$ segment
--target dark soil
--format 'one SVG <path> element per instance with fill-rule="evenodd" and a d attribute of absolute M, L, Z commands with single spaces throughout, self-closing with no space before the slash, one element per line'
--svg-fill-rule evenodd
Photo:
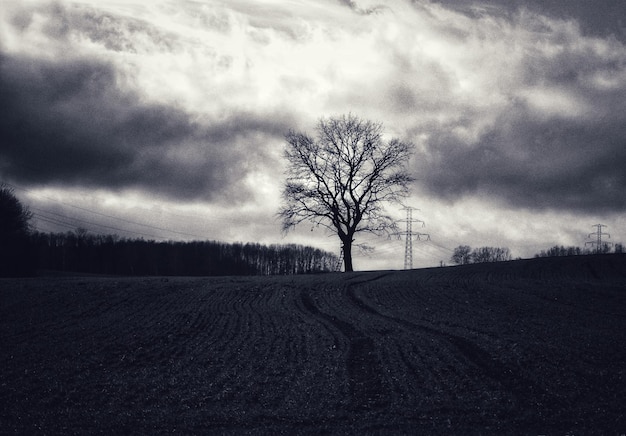
<path fill-rule="evenodd" d="M 626 433 L 626 255 L 552 258 L 407 271 L 254 278 L 133 278 L 61 277 L 0 280 L 0 434 L 418 434 L 583 434 L 618 435 Z"/>

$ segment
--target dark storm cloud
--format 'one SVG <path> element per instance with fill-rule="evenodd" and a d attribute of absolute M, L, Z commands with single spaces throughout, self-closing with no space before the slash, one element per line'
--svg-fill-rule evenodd
<path fill-rule="evenodd" d="M 2 176 L 23 184 L 44 184 L 112 189 L 134 188 L 178 198 L 204 198 L 210 200 L 245 198 L 248 194 L 240 182 L 253 167 L 268 164 L 264 148 L 258 141 L 280 136 L 289 128 L 276 117 L 270 122 L 255 116 L 235 114 L 217 122 L 194 121 L 182 110 L 161 105 L 144 103 L 138 94 L 122 90 L 118 87 L 114 70 L 108 64 L 97 61 L 56 62 L 4 55 L 0 57 L 0 167 Z"/>
<path fill-rule="evenodd" d="M 468 195 L 477 195 L 513 206 L 540 210 L 544 209 L 565 210 L 577 212 L 626 211 L 626 117 L 619 123 L 605 119 L 590 121 L 555 119 L 543 120 L 533 116 L 522 108 L 513 108 L 501 115 L 493 129 L 486 133 L 474 144 L 468 144 L 452 134 L 441 133 L 428 143 L 429 156 L 419 163 L 417 175 L 422 186 L 435 195 L 453 200 Z"/>
<path fill-rule="evenodd" d="M 626 9 L 623 0 L 598 0 L 592 1 L 584 0 L 481 0 L 470 2 L 463 0 L 432 0 L 438 3 L 473 15 L 479 14 L 483 11 L 493 15 L 496 9 L 506 13 L 515 13 L 521 9 L 528 9 L 554 18 L 575 20 L 579 23 L 584 34 L 603 37 L 612 35 L 626 43 Z"/>

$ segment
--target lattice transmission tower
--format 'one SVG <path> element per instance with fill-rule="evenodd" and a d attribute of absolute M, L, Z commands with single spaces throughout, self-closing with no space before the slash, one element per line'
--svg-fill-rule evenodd
<path fill-rule="evenodd" d="M 406 223 L 406 231 L 393 233 L 400 238 L 405 235 L 405 246 L 404 269 L 413 269 L 413 237 L 416 237 L 420 241 L 423 236 L 430 240 L 430 235 L 425 233 L 415 232 L 413 230 L 413 223 L 422 223 L 422 227 L 425 227 L 425 222 L 418 219 L 413 219 L 412 214 L 413 210 L 420 210 L 407 206 L 402 209 L 407 211 L 407 218 L 398 222 L 402 223 Z"/>
<path fill-rule="evenodd" d="M 597 240 L 593 241 L 589 241 L 585 242 L 585 246 L 588 245 L 596 245 L 596 252 L 599 253 L 601 252 L 603 246 L 602 239 L 603 236 L 610 238 L 610 234 L 602 232 L 602 227 L 608 227 L 602 224 L 597 224 L 592 226 L 597 228 L 596 232 L 590 233 L 587 238 L 591 238 L 594 234 Z M 603 243 L 607 246 L 612 245 L 611 241 Z"/>
<path fill-rule="evenodd" d="M 344 250 L 343 243 L 340 247 L 340 254 L 339 254 L 337 263 L 335 269 L 336 272 L 341 272 L 342 267 L 344 258 Z"/>

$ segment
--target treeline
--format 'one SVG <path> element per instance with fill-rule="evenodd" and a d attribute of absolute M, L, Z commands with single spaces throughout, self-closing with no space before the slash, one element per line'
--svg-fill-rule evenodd
<path fill-rule="evenodd" d="M 203 276 L 234 275 L 277 275 L 317 273 L 335 271 L 339 260 L 334 254 L 310 247 L 292 244 L 267 246 L 256 243 L 226 243 L 211 241 L 173 242 L 159 242 L 151 240 L 121 238 L 115 235 L 93 235 L 82 229 L 64 233 L 45 233 L 34 231 L 30 224 L 33 215 L 16 197 L 12 187 L 0 181 L 0 277 L 33 275 L 38 271 L 44 270 L 62 272 L 113 275 L 170 275 Z"/>
<path fill-rule="evenodd" d="M 474 263 L 497 262 L 513 260 L 509 249 L 505 247 L 489 247 L 487 246 L 474 249 L 466 245 L 462 245 L 455 248 L 452 255 L 451 260 L 455 264 L 460 265 Z"/>
<path fill-rule="evenodd" d="M 65 272 L 114 275 L 167 276 L 267 275 L 303 274 L 335 271 L 338 260 L 336 255 L 311 247 L 292 244 L 267 246 L 256 243 L 225 243 L 213 241 L 175 242 L 161 242 L 139 239 L 127 239 L 112 235 L 92 235 L 80 230 L 76 232 L 58 233 L 47 233 L 35 232 L 30 235 L 31 256 L 36 265 L 35 269 Z"/>
<path fill-rule="evenodd" d="M 593 254 L 624 253 L 624 248 L 622 243 L 616 243 L 613 248 L 608 244 L 602 244 L 601 248 L 590 249 L 586 247 L 584 248 L 573 246 L 568 246 L 568 247 L 556 245 L 546 250 L 542 250 L 533 257 L 552 257 L 567 256 L 588 255 Z"/>

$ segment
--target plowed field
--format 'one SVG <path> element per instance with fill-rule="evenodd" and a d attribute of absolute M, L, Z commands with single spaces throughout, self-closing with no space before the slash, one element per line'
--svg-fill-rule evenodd
<path fill-rule="evenodd" d="M 175 278 L 108 278 L 60 277 L 0 281 L 0 434 L 471 434 L 589 434 L 618 435 L 626 433 L 626 256 L 613 255 L 531 260 L 406 271 L 275 277 Z"/>

